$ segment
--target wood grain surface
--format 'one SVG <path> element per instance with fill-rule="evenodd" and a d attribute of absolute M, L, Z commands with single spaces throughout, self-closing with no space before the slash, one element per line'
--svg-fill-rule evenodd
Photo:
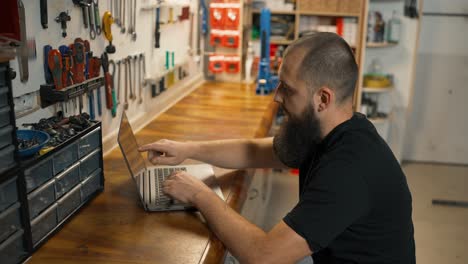
<path fill-rule="evenodd" d="M 105 190 L 75 216 L 53 237 L 33 255 L 29 263 L 161 263 L 219 263 L 223 260 L 225 248 L 209 229 L 198 212 L 145 212 L 140 203 L 136 188 L 131 178 L 118 147 L 104 157 L 105 181 Z M 256 96 L 254 87 L 228 83 L 205 83 L 152 122 L 137 134 L 138 144 L 145 144 L 164 138 L 175 140 L 202 140 L 262 137 L 268 133 L 278 106 L 272 102 L 272 96 Z M 254 170 L 228 170 L 215 168 L 215 173 L 228 204 L 239 212 L 244 200 Z"/>

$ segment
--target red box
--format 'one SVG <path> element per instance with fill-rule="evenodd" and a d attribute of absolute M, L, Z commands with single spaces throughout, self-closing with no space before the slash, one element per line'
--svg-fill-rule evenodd
<path fill-rule="evenodd" d="M 223 34 L 224 36 L 223 30 L 216 29 L 212 29 L 210 32 L 210 45 L 213 46 L 222 45 L 223 43 Z"/>
<path fill-rule="evenodd" d="M 223 32 L 222 45 L 225 47 L 231 48 L 235 48 L 239 47 L 239 42 L 240 38 L 239 33 L 238 31 L 230 30 L 224 30 Z"/>
<path fill-rule="evenodd" d="M 222 55 L 210 55 L 209 60 L 209 70 L 213 73 L 221 73 L 223 72 L 225 67 L 224 60 L 224 56 Z"/>
<path fill-rule="evenodd" d="M 225 29 L 237 30 L 239 26 L 240 16 L 240 8 L 238 7 L 229 7 L 225 8 Z"/>
<path fill-rule="evenodd" d="M 225 14 L 225 8 L 223 8 L 223 4 L 217 3 L 212 3 L 210 6 L 210 24 L 212 29 L 224 29 L 226 15 Z"/>
<path fill-rule="evenodd" d="M 224 64 L 225 72 L 234 74 L 239 73 L 240 69 L 240 57 L 236 55 L 227 55 L 225 56 L 224 57 Z"/>

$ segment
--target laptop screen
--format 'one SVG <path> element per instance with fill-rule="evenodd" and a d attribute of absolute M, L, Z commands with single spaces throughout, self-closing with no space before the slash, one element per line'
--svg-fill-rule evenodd
<path fill-rule="evenodd" d="M 138 184 L 140 182 L 136 178 L 140 176 L 140 174 L 146 170 L 146 166 L 145 161 L 142 155 L 138 150 L 138 145 L 132 129 L 129 122 L 125 112 L 125 110 L 122 115 L 118 136 L 118 142 L 132 176 Z"/>

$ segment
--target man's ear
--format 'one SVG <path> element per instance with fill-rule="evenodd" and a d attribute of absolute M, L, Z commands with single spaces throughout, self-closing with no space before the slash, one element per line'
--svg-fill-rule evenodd
<path fill-rule="evenodd" d="M 331 104 L 334 99 L 335 95 L 333 90 L 326 86 L 321 86 L 323 87 L 319 88 L 316 94 L 317 100 L 317 111 L 320 112 L 326 110 Z"/>

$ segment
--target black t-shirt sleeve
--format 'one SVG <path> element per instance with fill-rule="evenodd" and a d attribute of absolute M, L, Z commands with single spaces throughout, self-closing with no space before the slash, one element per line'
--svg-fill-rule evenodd
<path fill-rule="evenodd" d="M 299 203 L 283 219 L 285 223 L 306 240 L 310 248 L 313 252 L 317 252 L 326 247 L 349 226 L 368 213 L 370 205 L 367 185 L 362 177 L 352 164 L 338 161 L 329 162 L 313 171 L 314 175 L 309 175 L 301 194 Z"/>

